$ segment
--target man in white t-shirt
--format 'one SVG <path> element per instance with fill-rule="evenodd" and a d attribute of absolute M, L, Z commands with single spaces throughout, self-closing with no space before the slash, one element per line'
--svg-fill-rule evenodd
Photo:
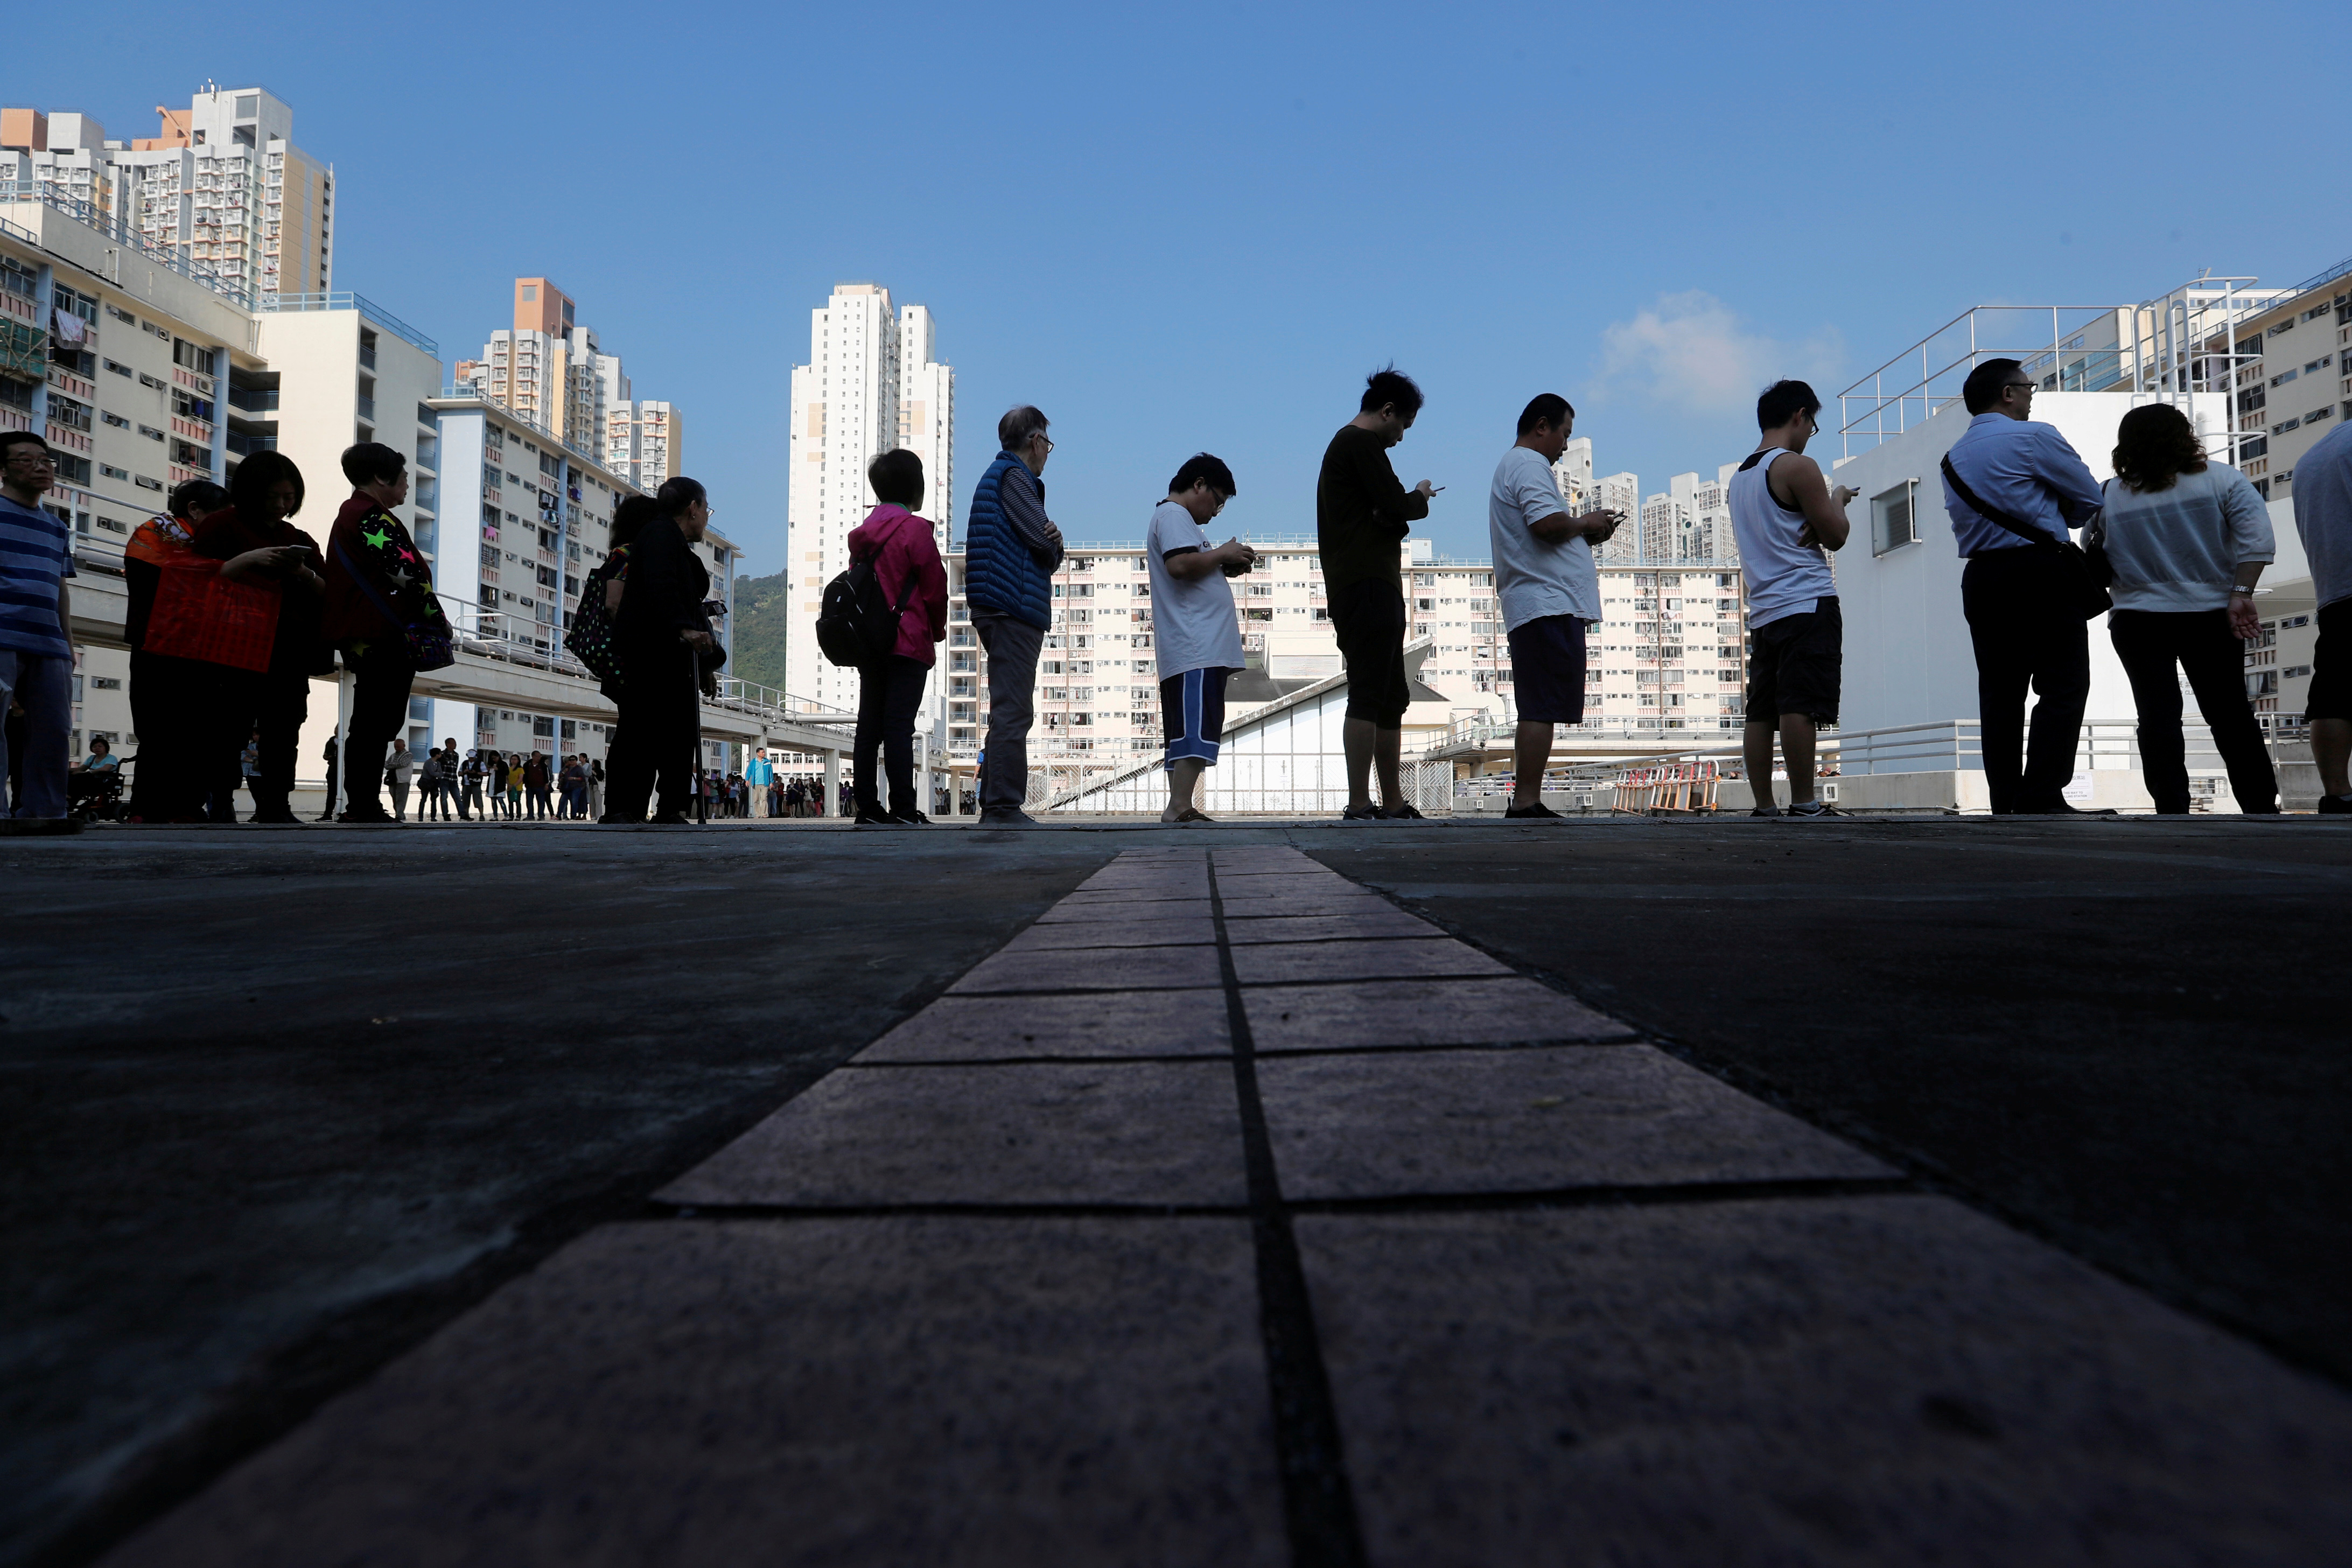
<path fill-rule="evenodd" d="M 1226 579 L 1251 570 L 1255 552 L 1236 539 L 1213 546 L 1205 528 L 1235 492 L 1234 478 L 1224 462 L 1204 452 L 1187 459 L 1171 481 L 1168 498 L 1153 511 L 1145 542 L 1171 795 L 1161 820 L 1171 823 L 1209 820 L 1193 803 L 1202 772 L 1215 763 L 1222 740 L 1224 685 L 1245 663 L 1234 596 Z"/>
<path fill-rule="evenodd" d="M 1843 548 L 1850 533 L 1843 508 L 1856 492 L 1844 486 L 1830 489 L 1817 463 L 1802 452 L 1817 430 L 1821 401 L 1807 383 L 1784 379 L 1765 390 L 1758 403 L 1760 442 L 1730 479 L 1727 496 L 1745 581 L 1750 647 L 1750 679 L 1744 704 L 1743 756 L 1754 800 L 1751 816 L 1775 816 L 1772 779 L 1773 736 L 1778 730 L 1790 784 L 1790 817 L 1811 818 L 1837 815 L 1815 795 L 1814 760 L 1818 727 L 1837 721 L 1842 679 L 1842 611 L 1826 553 Z"/>
<path fill-rule="evenodd" d="M 1517 441 L 1498 464 L 1490 490 L 1489 524 L 1496 585 L 1508 637 L 1517 713 L 1513 796 L 1505 816 L 1514 818 L 1557 818 L 1540 801 L 1541 780 L 1551 751 L 1555 725 L 1581 722 L 1586 679 L 1586 627 L 1601 617 L 1592 545 L 1609 540 L 1622 519 L 1606 509 L 1570 517 L 1551 466 L 1563 455 L 1572 431 L 1574 409 L 1556 394 L 1533 398 L 1518 418 Z"/>

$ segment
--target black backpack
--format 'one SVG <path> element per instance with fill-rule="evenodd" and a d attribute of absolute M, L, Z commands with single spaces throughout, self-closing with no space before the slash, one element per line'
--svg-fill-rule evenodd
<path fill-rule="evenodd" d="M 888 602 L 874 567 L 874 556 L 856 560 L 826 586 L 815 630 L 820 648 L 831 662 L 840 667 L 861 667 L 892 654 L 898 641 L 900 619 L 919 586 L 919 569 L 909 570 L 905 594 L 895 607 Z"/>

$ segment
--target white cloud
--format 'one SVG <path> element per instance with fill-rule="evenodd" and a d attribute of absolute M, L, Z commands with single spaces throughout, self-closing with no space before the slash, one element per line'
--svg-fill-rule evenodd
<path fill-rule="evenodd" d="M 1745 331 L 1738 317 L 1722 301 L 1701 289 L 1663 296 L 1627 321 L 1613 322 L 1601 331 L 1602 360 L 1595 384 L 1601 395 L 1631 395 L 1698 414 L 1751 409 L 1757 394 L 1775 380 L 1790 375 L 1814 382 L 1818 392 L 1831 393 L 1820 383 L 1834 374 L 1843 346 L 1833 329 L 1803 342 L 1789 344 Z"/>

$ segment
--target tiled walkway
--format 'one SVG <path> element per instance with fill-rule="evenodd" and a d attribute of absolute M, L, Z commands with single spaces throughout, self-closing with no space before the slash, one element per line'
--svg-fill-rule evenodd
<path fill-rule="evenodd" d="M 2352 1400 L 1908 1180 L 1868 1154 L 1730 1089 L 1285 847 L 1129 851 L 940 998 L 663 1194 L 663 1215 L 593 1232 L 130 1544 L 116 1560 L 142 1563 L 2310 1563 L 2343 1558 L 2352 1536 Z"/>

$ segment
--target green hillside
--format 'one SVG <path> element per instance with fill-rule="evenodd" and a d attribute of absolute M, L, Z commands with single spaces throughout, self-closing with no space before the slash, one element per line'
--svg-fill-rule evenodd
<path fill-rule="evenodd" d="M 734 623 L 730 638 L 730 674 L 781 690 L 785 689 L 788 578 L 785 573 L 769 576 L 738 578 L 735 586 Z"/>

